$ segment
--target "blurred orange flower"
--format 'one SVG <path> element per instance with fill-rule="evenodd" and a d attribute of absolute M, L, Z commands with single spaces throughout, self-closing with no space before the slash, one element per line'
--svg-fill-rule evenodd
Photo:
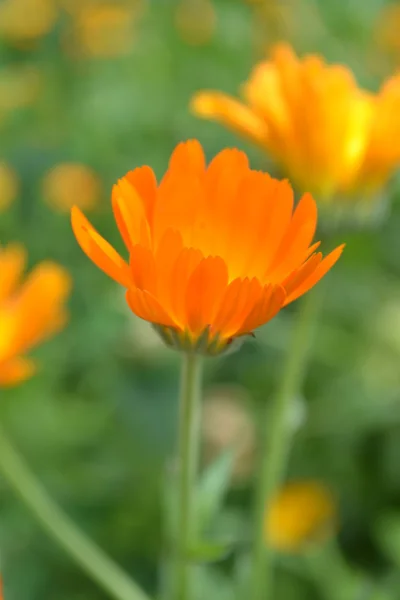
<path fill-rule="evenodd" d="M 0 162 L 0 211 L 6 210 L 15 199 L 18 192 L 19 184 L 17 176 L 14 170 L 8 165 L 4 162 Z"/>
<path fill-rule="evenodd" d="M 70 41 L 70 50 L 75 53 L 94 58 L 106 58 L 115 57 L 127 54 L 131 50 L 134 37 L 134 30 L 137 19 L 141 14 L 143 6 L 142 0 L 136 0 L 131 2 L 86 2 L 72 3 L 69 10 L 73 19 Z"/>
<path fill-rule="evenodd" d="M 374 193 L 387 182 L 400 161 L 400 75 L 390 78 L 376 95 L 359 88 L 350 70 L 341 65 L 327 65 L 321 57 L 312 54 L 300 60 L 287 44 L 279 44 L 274 49 L 271 59 L 258 64 L 243 87 L 244 104 L 220 92 L 206 91 L 197 93 L 192 100 L 191 108 L 199 116 L 215 120 L 252 140 L 269 152 L 300 189 L 311 190 L 321 200 L 329 201 L 337 194 L 348 194 L 356 192 Z"/>
<path fill-rule="evenodd" d="M 34 41 L 48 33 L 54 25 L 57 18 L 57 8 L 55 0 L 4 0 L 0 5 L 0 36 L 12 43 L 18 44 Z"/>
<path fill-rule="evenodd" d="M 101 186 L 99 178 L 93 170 L 83 164 L 75 163 L 62 163 L 50 170 L 46 175 L 43 181 L 42 188 L 43 196 L 46 202 L 53 208 L 61 212 L 69 212 L 74 204 L 78 204 L 83 209 L 88 210 L 92 209 L 98 204 L 101 190 Z"/>
<path fill-rule="evenodd" d="M 35 370 L 35 364 L 33 360 L 24 356 L 27 351 L 37 344 L 55 333 L 64 326 L 67 316 L 64 305 L 70 289 L 70 278 L 66 271 L 61 267 L 51 262 L 43 262 L 34 268 L 24 283 L 20 282 L 26 261 L 26 255 L 22 246 L 14 244 L 0 250 L 0 325 L 2 333 L 0 340 L 0 386 L 9 386 L 18 384 L 31 376 Z"/>
<path fill-rule="evenodd" d="M 327 488 L 314 481 L 300 481 L 287 484 L 277 494 L 265 518 L 265 539 L 274 548 L 283 552 L 298 552 L 308 544 L 314 542 L 322 541 L 333 534 L 336 522 L 336 506 L 332 495 Z"/>
<path fill-rule="evenodd" d="M 208 43 L 213 36 L 216 26 L 216 13 L 213 3 L 209 0 L 181 0 L 176 9 L 175 20 L 177 29 L 182 39 L 187 43 L 194 46 Z"/>
<path fill-rule="evenodd" d="M 309 194 L 304 195 L 293 213 L 293 192 L 288 182 L 273 179 L 268 174 L 250 170 L 246 155 L 234 148 L 221 151 L 206 168 L 203 150 L 199 142 L 189 141 L 178 145 L 172 154 L 167 172 L 158 187 L 153 170 L 146 166 L 131 171 L 114 186 L 112 197 L 114 216 L 129 254 L 129 264 L 100 236 L 76 206 L 72 212 L 72 223 L 75 235 L 82 249 L 97 266 L 127 289 L 127 300 L 132 311 L 138 316 L 157 325 L 167 342 L 178 347 L 216 353 L 226 348 L 234 338 L 250 333 L 271 319 L 284 306 L 305 293 L 319 281 L 338 259 L 342 251 L 341 245 L 322 260 L 322 254 L 315 252 L 319 244 L 310 245 L 316 228 L 317 214 L 315 202 Z"/>

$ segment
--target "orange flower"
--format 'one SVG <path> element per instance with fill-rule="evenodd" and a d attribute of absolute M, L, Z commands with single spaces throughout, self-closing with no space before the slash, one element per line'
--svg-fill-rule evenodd
<path fill-rule="evenodd" d="M 275 47 L 271 59 L 258 64 L 243 87 L 244 104 L 220 92 L 206 91 L 197 93 L 192 100 L 191 109 L 199 116 L 215 120 L 249 138 L 271 154 L 300 189 L 311 190 L 322 200 L 329 201 L 335 195 L 349 195 L 357 191 L 374 192 L 385 184 L 400 161 L 400 75 L 391 78 L 376 95 L 359 88 L 350 70 L 341 65 L 327 65 L 320 56 L 312 55 L 299 59 L 288 45 L 280 44 Z"/>
<path fill-rule="evenodd" d="M 100 2 L 84 2 L 80 1 L 75 3 L 67 0 L 65 7 L 73 16 L 72 26 L 66 40 L 68 50 L 77 55 L 94 58 L 111 58 L 129 54 L 132 48 L 137 28 L 137 23 L 143 12 L 143 0 L 136 0 L 129 3 L 112 1 Z"/>
<path fill-rule="evenodd" d="M 64 307 L 64 303 L 70 288 L 70 280 L 68 275 L 62 267 L 50 262 L 44 262 L 38 265 L 30 274 L 24 283 L 19 284 L 26 260 L 25 250 L 20 246 L 15 244 L 0 250 L 0 326 L 2 334 L 0 340 L 0 386 L 8 386 L 17 384 L 31 376 L 35 369 L 35 362 L 23 355 L 33 346 L 52 335 L 64 325 L 67 317 Z"/>
<path fill-rule="evenodd" d="M 315 253 L 319 243 L 310 246 L 316 228 L 317 214 L 315 202 L 309 194 L 304 195 L 293 213 L 293 192 L 288 182 L 273 179 L 268 174 L 251 170 L 245 154 L 235 149 L 228 149 L 219 153 L 206 168 L 202 146 L 196 140 L 178 144 L 171 157 L 168 170 L 158 186 L 152 169 L 146 166 L 131 171 L 114 186 L 112 197 L 114 216 L 129 254 L 128 263 L 99 235 L 76 206 L 72 212 L 72 223 L 75 235 L 82 249 L 97 266 L 127 289 L 127 301 L 132 311 L 138 316 L 155 324 L 170 345 L 212 353 L 220 352 L 235 338 L 251 332 L 271 319 L 282 307 L 302 295 L 315 285 L 339 258 L 343 247 L 337 248 L 322 261 L 322 253 Z"/>
<path fill-rule="evenodd" d="M 284 552 L 297 552 L 310 542 L 322 541 L 333 533 L 336 519 L 336 506 L 331 493 L 322 485 L 314 481 L 299 481 L 286 484 L 276 495 L 268 512 L 265 516 L 265 537 L 268 543 L 277 550 Z"/>
<path fill-rule="evenodd" d="M 90 167 L 77 163 L 62 163 L 57 165 L 46 174 L 42 184 L 44 200 L 56 210 L 60 212 L 69 212 L 72 206 L 77 202 L 82 209 L 89 210 L 95 208 L 99 201 L 101 190 L 101 183 L 96 173 Z"/>
<path fill-rule="evenodd" d="M 216 26 L 216 18 L 215 9 L 213 3 L 208 0 L 202 0 L 195 2 L 188 2 L 185 0 L 181 0 L 176 9 L 175 18 L 175 23 L 178 31 L 182 39 L 187 43 L 194 46 L 208 43 L 212 38 L 214 34 Z"/>

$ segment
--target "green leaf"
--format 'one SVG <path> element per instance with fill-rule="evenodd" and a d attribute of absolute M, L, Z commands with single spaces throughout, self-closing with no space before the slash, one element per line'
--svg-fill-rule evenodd
<path fill-rule="evenodd" d="M 196 543 L 190 548 L 188 557 L 192 562 L 201 563 L 216 562 L 222 560 L 228 556 L 232 548 L 232 544 L 226 541 L 209 541 L 200 541 Z"/>
<path fill-rule="evenodd" d="M 229 448 L 220 455 L 204 472 L 199 482 L 197 497 L 197 530 L 200 532 L 207 528 L 215 517 L 216 517 L 222 506 L 224 498 L 229 487 L 235 459 L 236 452 L 233 448 Z"/>

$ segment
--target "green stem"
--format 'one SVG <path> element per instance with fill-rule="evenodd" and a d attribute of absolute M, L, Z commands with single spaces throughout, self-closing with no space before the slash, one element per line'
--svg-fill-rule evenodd
<path fill-rule="evenodd" d="M 272 498 L 280 486 L 291 442 L 291 431 L 288 422 L 288 412 L 292 401 L 300 391 L 307 366 L 308 350 L 312 331 L 318 310 L 319 290 L 313 290 L 304 297 L 299 311 L 291 345 L 288 350 L 279 387 L 265 421 L 267 428 L 262 434 L 259 471 L 255 496 L 255 525 L 251 580 L 252 590 L 252 600 L 273 600 L 272 588 L 273 582 L 273 564 L 274 556 L 273 549 L 266 543 L 264 519 Z"/>
<path fill-rule="evenodd" d="M 117 600 L 148 600 L 148 598 L 135 582 L 99 548 L 89 539 L 85 535 L 52 500 L 8 439 L 4 430 L 0 427 L 0 469 L 10 485 L 52 538 L 56 540 L 59 544 L 82 569 L 90 576 L 113 598 Z"/>
<path fill-rule="evenodd" d="M 196 480 L 198 464 L 199 443 L 200 407 L 200 398 L 202 363 L 201 357 L 193 353 L 182 354 L 182 369 L 180 395 L 179 455 L 179 494 L 178 501 L 179 505 L 178 536 L 178 557 L 176 577 L 176 600 L 187 600 L 191 597 L 192 569 L 189 559 L 189 552 L 194 533 Z"/>

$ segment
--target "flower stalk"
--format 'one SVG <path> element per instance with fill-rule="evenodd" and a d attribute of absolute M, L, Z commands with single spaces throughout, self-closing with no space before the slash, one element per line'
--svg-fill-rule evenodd
<path fill-rule="evenodd" d="M 286 359 L 279 388 L 265 419 L 266 427 L 262 433 L 259 470 L 255 495 L 255 524 L 251 579 L 252 591 L 252 600 L 273 599 L 272 589 L 273 583 L 273 570 L 274 552 L 272 547 L 266 543 L 264 522 L 266 513 L 269 509 L 272 500 L 280 486 L 291 443 L 291 430 L 288 418 L 288 412 L 292 401 L 300 391 L 306 370 L 309 346 L 313 328 L 318 312 L 320 294 L 313 291 L 304 298 L 298 314 L 292 341 Z"/>
<path fill-rule="evenodd" d="M 136 583 L 79 529 L 50 497 L 9 440 L 5 431 L 0 427 L 0 470 L 9 484 L 46 531 L 89 576 L 115 600 L 148 600 L 147 596 Z"/>
<path fill-rule="evenodd" d="M 178 507 L 179 511 L 177 540 L 176 600 L 188 600 L 192 594 L 192 569 L 189 556 L 191 543 L 195 532 L 195 501 L 196 483 L 199 455 L 200 407 L 200 399 L 202 364 L 202 357 L 192 352 L 182 353 L 182 364 L 180 396 L 179 451 Z"/>

